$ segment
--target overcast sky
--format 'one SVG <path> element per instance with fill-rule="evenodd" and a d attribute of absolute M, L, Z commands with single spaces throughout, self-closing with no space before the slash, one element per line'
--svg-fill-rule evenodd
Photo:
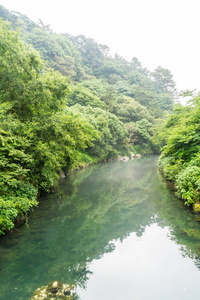
<path fill-rule="evenodd" d="M 55 0 L 0 0 L 0 4 L 8 9 L 20 12 L 27 15 L 31 19 L 37 22 L 40 18 L 46 24 L 50 24 L 54 32 L 63 33 L 68 33 L 74 35 L 83 34 L 94 39 L 99 43 L 108 45 L 112 53 L 117 53 L 130 61 L 132 57 L 136 57 L 141 61 L 142 65 L 151 71 L 158 66 L 169 69 L 172 73 L 178 89 L 195 89 L 200 90 L 200 82 L 199 78 L 200 66 L 200 41 L 199 37 L 200 31 L 200 0 Z"/>

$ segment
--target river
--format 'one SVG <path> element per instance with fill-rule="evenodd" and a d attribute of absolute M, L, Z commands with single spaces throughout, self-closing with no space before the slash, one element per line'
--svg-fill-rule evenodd
<path fill-rule="evenodd" d="M 29 215 L 29 223 L 0 239 L 0 299 L 7 300 L 28 300 L 36 289 L 54 280 L 59 280 L 64 283 L 75 284 L 75 291 L 80 300 L 177 300 L 195 300 L 200 299 L 200 225 L 192 213 L 181 201 L 176 198 L 166 184 L 156 167 L 157 157 L 139 158 L 126 163 L 114 161 L 73 172 L 66 178 L 62 180 L 59 186 L 50 194 L 40 199 L 40 205 Z"/>

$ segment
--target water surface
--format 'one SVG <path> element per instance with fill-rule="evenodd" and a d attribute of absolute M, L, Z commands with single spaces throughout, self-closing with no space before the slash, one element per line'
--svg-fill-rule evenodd
<path fill-rule="evenodd" d="M 40 199 L 40 205 L 30 214 L 29 227 L 24 226 L 0 240 L 0 299 L 27 300 L 37 288 L 54 280 L 60 280 L 64 283 L 73 283 L 76 287 L 76 292 L 80 300 L 120 300 L 124 299 L 137 300 L 165 299 L 173 300 L 200 299 L 200 225 L 194 218 L 193 213 L 180 202 L 168 188 L 156 168 L 156 157 L 150 157 L 125 163 L 119 162 L 111 162 L 75 172 L 61 182 L 53 193 Z"/>

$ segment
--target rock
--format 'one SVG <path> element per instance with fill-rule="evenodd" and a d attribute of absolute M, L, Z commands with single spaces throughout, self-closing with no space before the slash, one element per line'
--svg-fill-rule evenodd
<path fill-rule="evenodd" d="M 74 285 L 62 284 L 62 282 L 58 281 L 53 281 L 47 286 L 43 286 L 35 291 L 30 299 L 31 300 L 35 300 L 56 299 L 60 299 L 73 300 L 74 298 L 74 294 L 71 293 L 71 292 L 74 287 Z"/>
<path fill-rule="evenodd" d="M 123 157 L 119 156 L 117 160 L 119 161 L 123 161 Z"/>
<path fill-rule="evenodd" d="M 194 203 L 193 206 L 193 211 L 195 215 L 195 220 L 199 222 L 200 222 L 200 203 Z"/>
<path fill-rule="evenodd" d="M 134 156 L 137 158 L 141 158 L 142 157 L 141 154 L 138 154 Z"/>
<path fill-rule="evenodd" d="M 127 157 L 120 157 L 119 156 L 118 161 L 127 162 L 129 161 L 129 158 Z"/>
<path fill-rule="evenodd" d="M 193 205 L 193 209 L 194 213 L 199 213 L 200 215 L 200 203 L 194 203 Z"/>
<path fill-rule="evenodd" d="M 58 281 L 54 281 L 50 283 L 47 287 L 47 291 L 50 293 L 55 294 L 59 292 L 57 291 L 61 291 L 63 289 L 63 285 L 62 282 Z"/>
<path fill-rule="evenodd" d="M 123 157 L 123 162 L 126 162 L 126 164 L 129 160 L 129 158 L 127 157 Z"/>
<path fill-rule="evenodd" d="M 136 157 L 135 156 L 135 155 L 132 151 L 130 154 L 131 159 L 132 158 Z"/>
<path fill-rule="evenodd" d="M 61 178 L 59 179 L 64 178 L 66 177 L 64 171 L 61 172 L 59 177 Z"/>
<path fill-rule="evenodd" d="M 25 216 L 21 214 L 22 215 L 18 216 L 14 224 L 15 224 L 15 228 L 19 228 L 23 225 L 25 224 L 26 220 Z"/>

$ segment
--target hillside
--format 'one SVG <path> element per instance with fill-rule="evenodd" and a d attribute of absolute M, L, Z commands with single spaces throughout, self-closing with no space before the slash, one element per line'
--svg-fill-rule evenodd
<path fill-rule="evenodd" d="M 149 154 L 158 151 L 157 145 L 152 138 L 155 128 L 167 114 L 172 113 L 176 90 L 171 71 L 159 67 L 150 73 L 134 56 L 130 63 L 117 54 L 113 58 L 109 53 L 108 46 L 99 44 L 92 39 L 84 36 L 72 36 L 68 34 L 56 34 L 40 20 L 40 26 L 19 13 L 12 13 L 0 6 L 0 66 L 0 117 L 1 121 L 0 134 L 0 168 L 1 184 L 0 205 L 1 209 L 0 220 L 0 233 L 12 228 L 16 219 L 21 215 L 26 215 L 30 208 L 36 205 L 39 193 L 48 192 L 58 181 L 61 174 L 80 167 L 122 155 L 129 155 L 131 151 L 135 153 Z"/>

